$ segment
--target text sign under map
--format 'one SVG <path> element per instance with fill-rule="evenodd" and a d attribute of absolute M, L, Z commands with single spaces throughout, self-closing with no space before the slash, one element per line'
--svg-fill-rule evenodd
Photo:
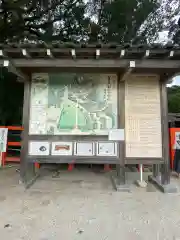
<path fill-rule="evenodd" d="M 112 141 L 124 141 L 124 129 L 111 129 L 109 132 L 109 140 Z"/>

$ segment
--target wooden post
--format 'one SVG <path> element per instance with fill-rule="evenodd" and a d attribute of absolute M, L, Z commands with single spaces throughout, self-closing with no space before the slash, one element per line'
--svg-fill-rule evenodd
<path fill-rule="evenodd" d="M 125 129 L 125 81 L 119 81 L 121 80 L 119 77 L 118 92 L 118 112 L 119 112 L 118 116 L 119 128 L 124 129 Z M 118 181 L 120 185 L 124 185 L 126 182 L 125 176 L 126 178 L 125 171 L 125 145 L 124 141 L 123 141 L 119 143 L 119 154 L 120 154 L 119 158 L 120 163 L 118 167 L 117 165 L 117 173 Z"/>
<path fill-rule="evenodd" d="M 29 121 L 30 103 L 30 93 L 31 83 L 30 81 L 26 81 L 24 84 L 24 96 L 23 115 L 23 126 L 24 130 L 22 136 L 21 135 L 22 141 L 22 146 L 20 162 L 20 174 L 22 182 L 24 183 L 26 187 L 29 187 L 33 182 L 37 174 L 36 173 L 35 168 L 35 164 L 28 161 L 28 145 L 29 127 Z"/>
<path fill-rule="evenodd" d="M 161 94 L 161 109 L 162 127 L 162 152 L 164 163 L 162 164 L 161 175 L 162 175 L 161 180 L 163 185 L 166 185 L 170 183 L 170 165 L 169 146 L 169 139 L 168 120 L 168 107 L 167 92 L 166 83 L 163 78 L 162 80 L 160 84 Z"/>

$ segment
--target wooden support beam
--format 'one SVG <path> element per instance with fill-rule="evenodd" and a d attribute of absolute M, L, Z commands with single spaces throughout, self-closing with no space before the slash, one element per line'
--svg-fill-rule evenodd
<path fill-rule="evenodd" d="M 21 49 L 22 53 L 23 56 L 27 58 L 30 58 L 30 56 L 26 49 Z"/>
<path fill-rule="evenodd" d="M 169 56 L 168 58 L 172 58 L 174 55 L 174 51 L 170 51 Z"/>
<path fill-rule="evenodd" d="M 99 62 L 94 59 L 76 59 L 76 62 L 72 59 L 26 59 L 28 60 L 21 59 L 17 58 L 19 59 L 13 59 L 13 61 L 14 65 L 18 68 L 22 67 L 31 68 L 85 68 L 97 68 L 95 69 L 102 68 L 100 69 L 105 68 L 122 69 L 126 68 L 129 64 L 129 60 L 127 59 L 111 60 L 113 59 L 99 59 Z M 138 60 L 137 58 L 136 62 L 136 66 L 135 67 L 139 69 L 148 69 L 161 70 L 161 68 L 164 72 L 173 71 L 174 73 L 179 72 L 180 66 L 180 61 L 178 60 L 164 59 L 156 60 L 158 59 L 150 59 Z M 3 65 L 3 59 L 0 59 L 0 65 Z"/>
<path fill-rule="evenodd" d="M 5 66 L 8 70 L 10 72 L 16 75 L 20 80 L 21 81 L 25 82 L 26 81 L 30 78 L 22 72 L 22 71 L 18 69 L 8 60 L 4 60 L 3 65 L 4 68 Z"/>
<path fill-rule="evenodd" d="M 150 55 L 150 50 L 146 50 L 145 54 L 143 58 L 144 59 L 148 58 Z"/>
<path fill-rule="evenodd" d="M 7 58 L 8 58 L 8 57 L 7 53 L 3 50 L 1 48 L 0 53 L 0 57 Z"/>
<path fill-rule="evenodd" d="M 125 155 L 126 157 L 125 143 L 124 141 L 120 141 L 119 144 L 119 161 L 116 166 L 117 176 L 117 183 L 120 185 L 125 186 L 126 184 L 125 164 Z M 118 92 L 118 117 L 119 121 L 118 122 L 118 128 L 121 129 L 125 129 L 125 82 L 119 81 Z M 120 81 L 121 77 L 120 74 L 118 78 Z"/>
<path fill-rule="evenodd" d="M 121 58 L 123 58 L 125 55 L 125 50 L 121 50 L 120 57 Z"/>
<path fill-rule="evenodd" d="M 0 56 L 4 56 L 3 52 L 4 51 L 0 49 Z"/>
<path fill-rule="evenodd" d="M 71 54 L 73 59 L 77 58 L 76 57 L 76 53 L 75 49 L 71 49 Z"/>
<path fill-rule="evenodd" d="M 131 61 L 130 60 L 129 65 L 126 69 L 126 70 L 121 78 L 121 81 L 125 81 L 126 79 L 132 72 L 135 67 L 136 64 L 135 61 Z"/>
<path fill-rule="evenodd" d="M 167 89 L 165 79 L 166 81 L 166 76 L 162 76 L 161 78 L 160 87 L 161 107 L 161 113 L 162 139 L 162 152 L 164 163 L 161 170 L 162 170 L 162 176 L 161 180 L 163 185 L 166 185 L 170 183 L 170 173 L 169 148 L 169 139 L 168 120 L 168 104 L 167 93 Z"/>
<path fill-rule="evenodd" d="M 3 63 L 3 67 L 9 67 L 9 60 L 4 60 Z"/>
<path fill-rule="evenodd" d="M 48 57 L 53 58 L 53 55 L 51 49 L 47 49 L 46 54 L 47 52 L 47 56 L 50 56 Z"/>
<path fill-rule="evenodd" d="M 100 49 L 96 49 L 96 59 L 99 59 L 100 55 Z"/>

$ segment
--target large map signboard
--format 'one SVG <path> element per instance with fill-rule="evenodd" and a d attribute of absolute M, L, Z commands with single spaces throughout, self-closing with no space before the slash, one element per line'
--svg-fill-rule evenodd
<path fill-rule="evenodd" d="M 32 75 L 31 95 L 30 112 L 30 121 L 29 134 L 68 135 L 68 134 L 75 135 L 79 135 L 83 134 L 88 135 L 108 135 L 109 129 L 117 129 L 117 76 L 110 74 L 86 74 L 64 73 L 55 74 L 39 73 Z"/>

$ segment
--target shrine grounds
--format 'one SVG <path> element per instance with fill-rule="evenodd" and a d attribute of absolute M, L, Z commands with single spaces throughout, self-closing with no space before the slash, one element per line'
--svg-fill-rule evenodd
<path fill-rule="evenodd" d="M 153 186 L 149 184 L 147 189 L 138 188 L 133 183 L 131 186 L 131 193 L 125 193 L 115 192 L 110 181 L 108 173 L 97 172 L 93 172 L 86 169 L 76 170 L 76 169 L 71 172 L 64 171 L 60 172 L 58 176 L 54 177 L 52 173 L 47 171 L 36 182 L 30 189 L 25 190 L 23 185 L 19 183 L 19 173 L 15 166 L 1 171 L 0 172 L 0 239 L 5 240 L 20 240 L 24 239 L 29 240 L 74 240 L 78 239 L 87 240 L 114 240 L 118 239 L 127 240 L 176 240 L 180 239 L 180 193 L 176 194 L 163 194 Z M 180 181 L 172 177 L 172 182 L 177 183 L 180 187 Z"/>

